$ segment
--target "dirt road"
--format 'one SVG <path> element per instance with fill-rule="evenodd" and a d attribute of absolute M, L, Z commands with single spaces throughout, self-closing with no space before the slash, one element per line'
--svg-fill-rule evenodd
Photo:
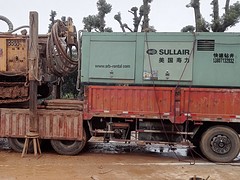
<path fill-rule="evenodd" d="M 239 179 L 240 173 L 240 160 L 236 160 L 233 164 L 223 165 L 211 163 L 198 158 L 196 160 L 194 165 L 190 165 L 190 163 L 184 161 L 189 161 L 194 162 L 192 158 L 178 154 L 178 158 L 175 155 L 173 152 L 166 152 L 158 153 L 149 151 L 145 152 L 112 153 L 98 153 L 89 151 L 84 152 L 77 156 L 63 156 L 51 151 L 43 151 L 43 155 L 37 159 L 32 154 L 28 154 L 23 158 L 21 158 L 21 154 L 8 150 L 0 150 L 0 179 L 6 180 L 45 179 L 53 179 L 62 180 L 69 179 L 98 180 L 133 179 L 131 180 L 140 179 L 168 179 L 187 180 L 195 175 L 202 178 L 212 180 L 232 180 Z M 185 160 L 180 162 L 177 158 Z"/>

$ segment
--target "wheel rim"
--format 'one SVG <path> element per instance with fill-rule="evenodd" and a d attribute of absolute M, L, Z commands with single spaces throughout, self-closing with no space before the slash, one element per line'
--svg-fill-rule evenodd
<path fill-rule="evenodd" d="M 211 148 L 215 153 L 223 155 L 223 154 L 227 154 L 231 149 L 232 146 L 231 141 L 227 136 L 222 135 L 218 135 L 214 137 L 213 137 L 211 141 Z"/>

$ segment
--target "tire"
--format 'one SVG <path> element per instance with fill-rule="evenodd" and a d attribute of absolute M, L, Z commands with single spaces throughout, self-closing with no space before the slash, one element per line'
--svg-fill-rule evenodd
<path fill-rule="evenodd" d="M 58 154 L 67 155 L 76 155 L 80 153 L 83 149 L 86 144 L 87 139 L 86 137 L 86 133 L 84 129 L 83 134 L 83 139 L 82 141 L 72 140 L 51 140 L 51 144 L 53 148 Z"/>
<path fill-rule="evenodd" d="M 200 147 L 201 151 L 205 157 L 214 162 L 220 162 L 224 163 L 233 161 L 237 156 L 239 154 L 240 146 L 240 142 L 239 137 L 235 130 L 229 127 L 221 126 L 213 126 L 203 133 L 202 138 L 201 136 Z"/>
<path fill-rule="evenodd" d="M 8 141 L 10 148 L 17 152 L 20 152 L 20 154 L 23 150 L 25 139 L 26 138 L 8 138 Z M 31 141 L 30 140 L 29 145 L 28 152 L 32 152 L 34 151 L 33 146 L 33 142 Z"/>

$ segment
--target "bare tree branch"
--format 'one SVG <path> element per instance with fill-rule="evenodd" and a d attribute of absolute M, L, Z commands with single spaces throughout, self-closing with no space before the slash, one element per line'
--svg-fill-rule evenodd
<path fill-rule="evenodd" d="M 131 33 L 132 32 L 134 31 L 130 28 L 129 27 L 127 24 L 123 24 L 124 28 L 128 29 Z"/>
<path fill-rule="evenodd" d="M 134 15 L 134 12 L 129 10 L 128 12 Z"/>
<path fill-rule="evenodd" d="M 133 7 L 132 6 L 131 11 L 134 16 L 133 21 L 134 30 L 132 31 L 137 32 L 138 32 L 138 28 L 141 20 L 141 15 L 138 17 L 137 13 L 138 9 L 137 7 Z"/>
<path fill-rule="evenodd" d="M 199 32 L 206 32 L 210 31 L 208 29 L 208 24 L 202 17 L 200 9 L 200 0 L 193 0 L 185 7 L 192 7 L 194 10 L 195 17 L 195 21 L 196 31 Z"/>
<path fill-rule="evenodd" d="M 153 2 L 151 1 L 153 0 L 143 0 L 143 4 L 139 9 L 136 7 L 132 7 L 131 10 L 127 11 L 133 15 L 133 31 L 127 24 L 123 24 L 121 20 L 121 17 L 119 17 L 119 14 L 115 15 L 114 17 L 119 23 L 123 31 L 123 28 L 125 28 L 129 30 L 131 32 L 138 32 L 139 27 L 142 19 L 144 16 L 144 20 L 142 22 L 142 27 L 146 27 L 149 28 L 149 18 L 148 16 L 150 12 L 150 7 L 149 3 Z M 151 26 L 151 31 L 156 31 L 153 26 L 152 28 Z M 139 10 L 139 14 L 138 12 Z M 125 32 L 124 30 L 123 32 Z"/>
<path fill-rule="evenodd" d="M 122 22 L 121 18 L 121 14 L 119 11 L 118 14 L 117 13 L 114 17 L 114 19 L 118 21 L 123 32 L 125 32 L 125 29 Z"/>

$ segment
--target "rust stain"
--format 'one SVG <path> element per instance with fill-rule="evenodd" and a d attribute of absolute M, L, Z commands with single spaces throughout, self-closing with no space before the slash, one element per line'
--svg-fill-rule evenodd
<path fill-rule="evenodd" d="M 40 137 L 44 139 L 57 139 L 82 140 L 82 128 L 75 128 L 78 127 L 82 127 L 83 120 L 81 111 L 71 110 L 64 111 L 60 110 L 52 110 L 38 109 L 37 112 L 39 129 L 38 130 Z M 10 109 L 0 108 L 1 115 L 0 132 L 0 137 L 24 137 L 29 130 L 30 126 L 29 113 L 29 109 Z"/>
<path fill-rule="evenodd" d="M 25 86 L 25 82 L 0 82 L 0 104 L 6 103 L 21 102 L 27 101 L 29 98 L 28 88 L 29 87 Z"/>
<path fill-rule="evenodd" d="M 86 87 L 87 91 L 84 112 L 84 118 L 89 119 L 94 116 L 103 117 L 142 118 L 160 119 L 164 117 L 175 123 L 182 123 L 187 120 L 198 121 L 219 121 L 236 122 L 240 116 L 240 94 L 240 90 L 236 89 L 200 88 L 179 88 L 176 92 L 176 87 L 151 87 L 129 86 L 90 86 Z"/>
<path fill-rule="evenodd" d="M 88 92 L 87 99 L 88 100 L 84 103 L 88 105 L 88 106 L 84 115 L 86 117 L 90 117 L 86 114 L 97 114 L 105 116 L 130 116 L 132 115 L 150 117 L 154 118 L 164 113 L 171 113 L 173 104 L 172 95 L 175 88 L 161 88 L 147 87 L 125 86 L 90 86 L 86 88 Z"/>

